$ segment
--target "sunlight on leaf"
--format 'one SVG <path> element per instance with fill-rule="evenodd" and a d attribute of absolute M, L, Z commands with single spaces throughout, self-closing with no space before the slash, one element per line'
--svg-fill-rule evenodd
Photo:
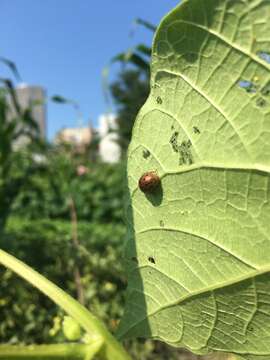
<path fill-rule="evenodd" d="M 270 356 L 270 189 L 269 182 L 270 160 L 270 100 L 269 96 L 270 68 L 268 53 L 270 46 L 270 8 L 268 0 L 187 0 L 177 7 L 162 21 L 154 40 L 151 73 L 151 93 L 137 118 L 128 155 L 128 179 L 131 202 L 127 206 L 129 237 L 125 252 L 125 259 L 129 282 L 125 314 L 119 328 L 119 337 L 152 337 L 176 346 L 187 348 L 198 355 L 217 351 L 238 354 L 242 360 L 267 360 Z M 161 179 L 161 186 L 156 192 L 143 193 L 137 186 L 142 175 L 153 170 Z"/>

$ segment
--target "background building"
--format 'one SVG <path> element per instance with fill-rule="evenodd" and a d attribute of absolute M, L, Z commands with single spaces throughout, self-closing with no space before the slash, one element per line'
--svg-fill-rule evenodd
<path fill-rule="evenodd" d="M 68 144 L 73 146 L 79 152 L 83 152 L 91 142 L 93 138 L 93 132 L 90 126 L 89 127 L 67 128 L 65 128 L 58 132 L 55 138 L 55 143 L 59 145 L 60 144 Z"/>
<path fill-rule="evenodd" d="M 38 86 L 33 86 L 25 84 L 21 84 L 15 88 L 16 93 L 18 102 L 22 110 L 29 108 L 31 108 L 32 117 L 36 122 L 39 128 L 41 138 L 46 139 L 46 92 L 42 87 Z M 16 142 L 15 146 L 23 146 L 27 141 L 25 137 L 21 136 Z M 17 115 L 12 102 L 9 98 L 10 106 L 10 117 L 18 116 Z M 18 124 L 19 128 L 22 124 Z"/>
<path fill-rule="evenodd" d="M 104 114 L 99 117 L 99 125 L 98 132 L 100 139 L 99 149 L 99 153 L 100 157 L 103 162 L 111 163 L 115 163 L 119 161 L 121 156 L 121 149 L 118 143 L 118 135 L 116 131 L 118 126 L 115 114 Z"/>
<path fill-rule="evenodd" d="M 46 97 L 46 92 L 42 87 L 38 86 L 33 86 L 25 84 L 20 84 L 16 89 L 16 91 L 19 103 L 22 108 L 32 107 L 32 114 L 33 118 L 37 123 L 39 127 L 42 138 L 46 138 L 46 103 L 45 105 Z"/>
<path fill-rule="evenodd" d="M 115 163 L 119 161 L 121 156 L 121 149 L 118 143 L 118 135 L 116 131 L 118 127 L 115 114 L 104 114 L 99 117 L 98 128 L 92 130 L 91 126 L 85 127 L 65 128 L 58 132 L 55 138 L 54 142 L 59 145 L 62 144 L 68 144 L 75 148 L 76 152 L 83 152 L 89 149 L 89 154 L 90 158 L 92 155 L 100 157 L 101 161 L 108 163 Z"/>

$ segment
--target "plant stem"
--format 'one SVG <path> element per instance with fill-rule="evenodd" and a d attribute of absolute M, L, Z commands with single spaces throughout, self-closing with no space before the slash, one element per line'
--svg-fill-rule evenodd
<path fill-rule="evenodd" d="M 91 337 L 94 341 L 101 340 L 104 342 L 103 351 L 103 359 L 110 360 L 129 360 L 131 359 L 123 347 L 107 329 L 103 322 L 95 316 L 77 301 L 60 288 L 40 274 L 24 263 L 11 255 L 0 249 L 0 263 L 13 271 L 37 288 L 63 309 L 81 325 Z"/>
<path fill-rule="evenodd" d="M 80 244 L 78 238 L 78 225 L 77 214 L 76 210 L 75 203 L 72 197 L 71 196 L 69 200 L 70 212 L 71 219 L 72 235 L 72 239 L 73 245 L 78 253 L 79 249 Z M 84 291 L 81 279 L 81 275 L 79 267 L 79 265 L 75 263 L 74 268 L 74 279 L 76 287 L 77 293 L 77 298 L 79 302 L 83 305 L 85 305 L 85 300 Z"/>
<path fill-rule="evenodd" d="M 75 360 L 87 360 L 92 359 L 95 354 L 99 351 L 102 345 L 102 341 L 97 341 L 91 344 L 64 344 L 42 345 L 19 346 L 9 345 L 0 345 L 0 359 L 7 360 L 24 360 L 64 360 L 68 359 Z"/>

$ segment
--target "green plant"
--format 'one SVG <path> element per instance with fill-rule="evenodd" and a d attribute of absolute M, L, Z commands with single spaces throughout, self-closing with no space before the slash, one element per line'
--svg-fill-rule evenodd
<path fill-rule="evenodd" d="M 32 219 L 38 219 L 42 217 L 54 219 L 70 219 L 69 199 L 72 197 L 76 206 L 77 215 L 79 220 L 86 220 L 90 222 L 117 223 L 122 222 L 123 215 L 122 204 L 124 194 L 125 172 L 125 162 L 113 165 L 99 163 L 95 163 L 71 156 L 64 152 L 56 150 L 51 150 L 46 156 L 46 170 L 41 173 L 37 173 L 31 177 L 31 183 L 25 184 L 13 205 L 13 211 L 16 215 Z M 78 174 L 78 170 L 82 165 L 85 172 L 83 175 Z"/>
<path fill-rule="evenodd" d="M 34 159 L 34 154 L 39 152 L 43 145 L 40 136 L 38 126 L 32 117 L 31 108 L 23 109 L 20 105 L 12 81 L 0 78 L 0 82 L 3 86 L 0 89 L 0 181 L 0 237 L 3 232 L 8 218 L 11 212 L 12 206 L 16 198 L 25 184 L 31 182 L 31 176 L 38 171 L 42 171 L 42 166 Z M 4 59 L 18 77 L 15 65 Z M 18 143 L 23 139 L 25 145 L 18 146 Z"/>
<path fill-rule="evenodd" d="M 120 63 L 121 69 L 118 74 L 117 79 L 110 84 L 109 88 L 112 99 L 116 106 L 117 116 L 117 122 L 118 126 L 116 130 L 118 137 L 118 142 L 122 150 L 124 156 L 131 139 L 132 130 L 136 116 L 149 95 L 150 85 L 150 68 L 151 48 L 143 43 L 125 52 L 118 54 L 111 59 L 111 64 Z M 142 25 L 149 30 L 155 31 L 155 26 L 141 19 L 136 19 L 135 25 Z"/>
<path fill-rule="evenodd" d="M 151 72 L 151 94 L 137 118 L 128 155 L 128 170 L 130 202 L 127 207 L 129 239 L 125 254 L 129 283 L 125 314 L 118 329 L 118 336 L 125 338 L 141 336 L 154 338 L 178 347 L 185 347 L 198 354 L 221 352 L 242 359 L 254 360 L 270 359 L 270 333 L 269 268 L 270 260 L 269 187 L 270 143 L 269 139 L 270 83 L 270 8 L 268 0 L 185 0 L 161 22 L 154 40 Z M 138 181 L 145 172 L 155 171 L 162 183 L 155 191 L 143 193 L 138 187 Z"/>

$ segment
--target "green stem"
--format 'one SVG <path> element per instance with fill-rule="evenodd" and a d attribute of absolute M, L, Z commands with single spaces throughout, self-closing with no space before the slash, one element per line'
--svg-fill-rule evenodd
<path fill-rule="evenodd" d="M 88 360 L 92 359 L 95 354 L 99 351 L 102 345 L 102 341 L 97 341 L 90 344 L 64 344 L 42 345 L 19 346 L 7 345 L 0 345 L 0 359 L 7 360 L 5 359 L 14 360 L 68 360 L 66 359 L 75 360 Z"/>
<path fill-rule="evenodd" d="M 0 263 L 13 271 L 37 288 L 62 308 L 82 326 L 91 337 L 94 340 L 101 340 L 104 342 L 103 353 L 103 358 L 110 360 L 131 360 L 131 359 L 123 347 L 112 335 L 106 328 L 102 321 L 101 321 L 77 301 L 53 283 L 24 263 L 11 255 L 0 249 Z"/>

